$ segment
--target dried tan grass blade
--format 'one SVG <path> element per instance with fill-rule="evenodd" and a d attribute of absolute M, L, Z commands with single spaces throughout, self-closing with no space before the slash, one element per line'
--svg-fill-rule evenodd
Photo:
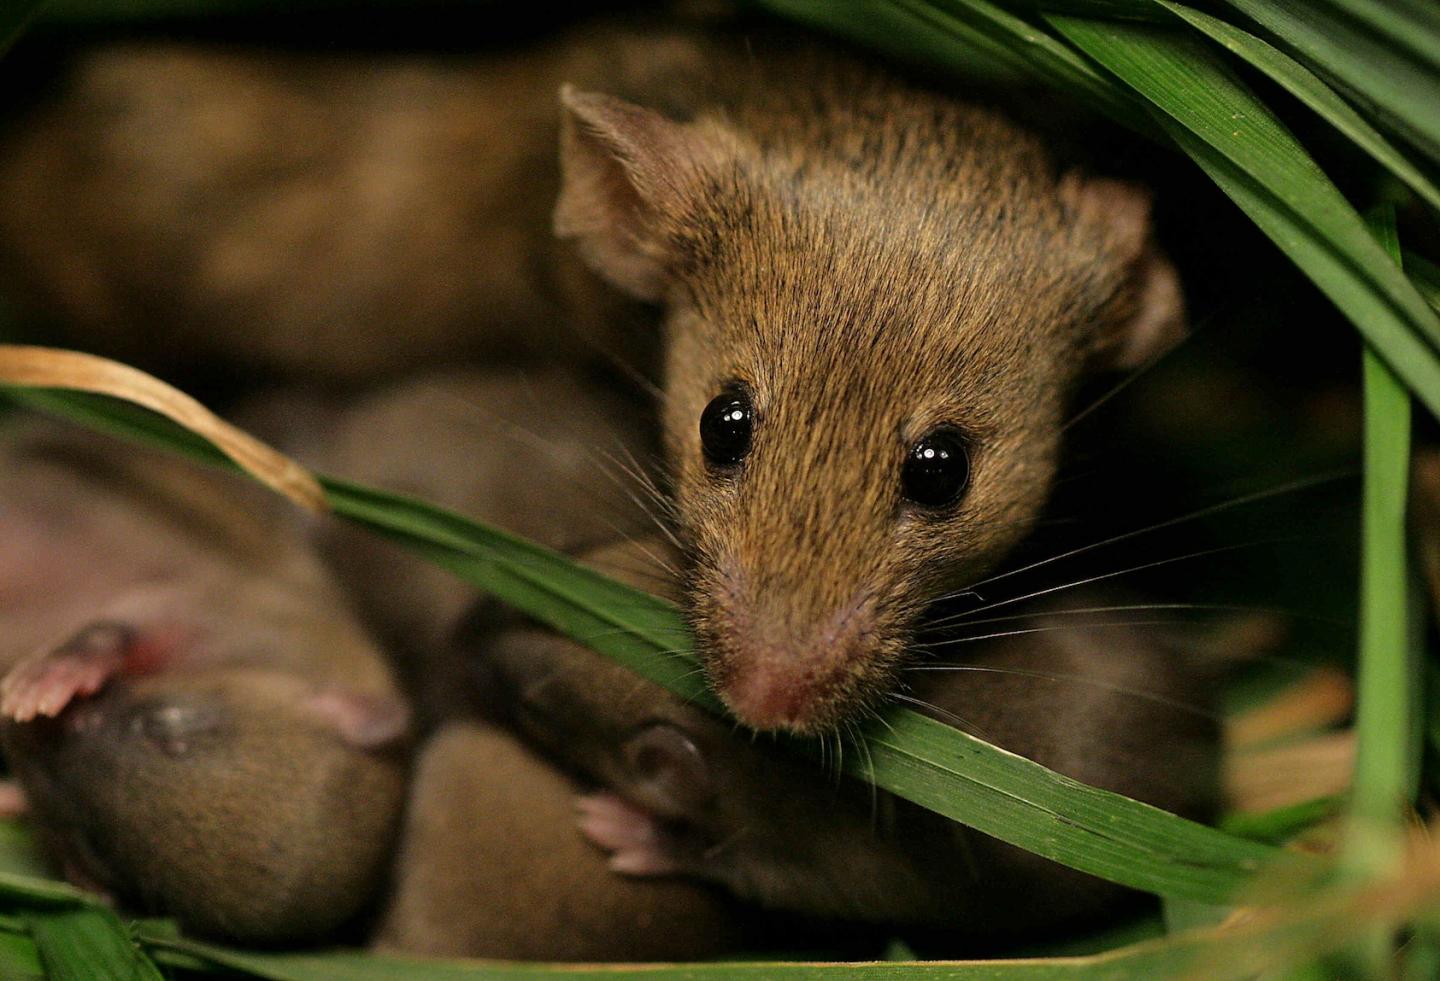
<path fill-rule="evenodd" d="M 0 344 L 0 384 L 75 390 L 105 395 L 132 402 L 162 415 L 212 443 L 246 473 L 310 511 L 321 512 L 329 509 L 322 488 L 314 476 L 299 464 L 215 415 L 193 398 L 146 373 L 116 361 L 80 352 L 34 346 Z"/>
<path fill-rule="evenodd" d="M 1348 673 L 1332 667 L 1321 667 L 1311 671 L 1299 680 L 1263 703 L 1226 721 L 1225 736 L 1227 747 L 1234 749 L 1249 749 L 1326 729 L 1346 721 L 1353 712 L 1355 698 L 1353 677 Z"/>

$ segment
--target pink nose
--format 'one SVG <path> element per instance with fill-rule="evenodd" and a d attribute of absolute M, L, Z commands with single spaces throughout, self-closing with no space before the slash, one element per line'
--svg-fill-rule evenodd
<path fill-rule="evenodd" d="M 738 671 L 732 682 L 720 693 L 734 715 L 745 725 L 758 730 L 802 730 L 813 711 L 815 687 L 805 672 L 775 672 L 757 668 Z"/>

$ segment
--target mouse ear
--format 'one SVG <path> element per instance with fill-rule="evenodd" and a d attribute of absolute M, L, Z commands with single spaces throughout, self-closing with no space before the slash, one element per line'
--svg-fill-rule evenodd
<path fill-rule="evenodd" d="M 673 121 L 653 111 L 607 95 L 581 92 L 567 85 L 560 91 L 563 109 L 561 139 L 561 188 L 553 217 L 556 235 L 574 241 L 583 260 L 611 283 L 639 299 L 654 302 L 662 299 L 666 287 L 668 262 L 665 229 L 667 218 L 682 213 L 688 194 L 699 178 L 704 139 L 690 126 Z"/>
<path fill-rule="evenodd" d="M 398 697 L 362 694 L 349 689 L 336 686 L 326 688 L 310 697 L 305 706 L 322 720 L 333 727 L 347 744 L 360 749 L 379 749 L 398 743 L 408 735 L 410 724 L 410 712 L 407 704 Z"/>
<path fill-rule="evenodd" d="M 1123 265 L 1121 281 L 1100 315 L 1106 333 L 1094 339 L 1092 349 L 1097 367 L 1124 370 L 1140 367 L 1179 343 L 1186 335 L 1184 304 L 1179 277 L 1172 263 L 1160 251 L 1153 237 L 1150 193 L 1141 186 L 1113 179 L 1089 177 L 1072 171 L 1059 181 L 1060 200 L 1075 222 L 1099 231 L 1105 252 Z"/>

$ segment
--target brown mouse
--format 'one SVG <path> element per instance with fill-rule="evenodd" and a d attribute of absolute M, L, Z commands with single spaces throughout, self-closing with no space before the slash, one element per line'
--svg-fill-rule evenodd
<path fill-rule="evenodd" d="M 574 833 L 575 798 L 581 787 L 508 733 L 475 723 L 454 723 L 432 737 L 418 759 L 391 893 L 374 942 L 381 950 L 440 957 L 483 957 L 578 961 L 690 961 L 730 954 L 749 947 L 755 931 L 737 904 L 713 886 L 675 880 L 642 880 L 614 875 L 604 854 Z"/>
<path fill-rule="evenodd" d="M 555 354 L 563 331 L 600 346 L 616 309 L 547 239 L 545 210 L 554 199 L 553 229 L 605 283 L 661 314 L 663 444 L 686 567 L 684 598 L 708 681 L 739 720 L 760 731 L 831 732 L 863 716 L 895 690 L 925 608 L 983 576 L 1026 536 L 1048 498 L 1070 396 L 1086 374 L 1144 364 L 1183 332 L 1178 276 L 1154 244 L 1146 190 L 1063 166 L 1040 138 L 1002 115 L 779 29 L 634 31 L 614 24 L 581 27 L 527 52 L 463 62 L 224 51 L 164 43 L 97 50 L 81 57 L 69 85 L 0 144 L 1 251 L 56 311 L 99 337 L 164 323 L 171 352 L 186 346 L 279 366 L 313 363 L 349 377 L 506 347 L 476 335 L 517 336 Z M 550 165 L 558 107 L 559 169 Z"/>
<path fill-rule="evenodd" d="M 394 838 L 404 795 L 408 709 L 382 657 L 280 503 L 245 480 L 97 435 L 11 417 L 0 434 L 0 612 L 7 626 L 0 647 L 4 755 L 24 791 L 42 841 L 67 876 L 136 909 L 175 916 L 187 930 L 253 943 L 319 938 L 357 916 L 380 884 Z"/>
<path fill-rule="evenodd" d="M 581 828 L 588 838 L 608 848 L 614 870 L 633 876 L 684 876 L 722 884 L 736 896 L 767 907 L 905 928 L 936 942 L 940 954 L 987 948 L 1077 919 L 1111 916 L 1133 894 L 978 833 L 883 792 L 823 771 L 793 745 L 753 738 L 573 642 L 536 627 L 513 625 L 479 633 L 473 642 L 478 676 L 519 732 L 606 789 L 582 799 Z M 1218 730 L 1205 698 L 1206 671 L 1199 651 L 1136 627 L 1091 626 L 1051 605 L 1015 622 L 1015 634 L 963 645 L 948 669 L 908 673 L 912 693 L 942 718 L 1066 775 L 1194 818 L 1205 818 L 1217 802 Z M 596 566 L 615 573 L 627 546 L 593 554 Z M 645 578 L 626 577 L 652 589 L 666 574 Z M 619 565 L 633 570 L 633 556 L 624 556 Z"/>

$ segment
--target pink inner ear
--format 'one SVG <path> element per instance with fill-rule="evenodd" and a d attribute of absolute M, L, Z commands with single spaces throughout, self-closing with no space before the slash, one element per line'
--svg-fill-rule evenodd
<path fill-rule="evenodd" d="M 1063 175 L 1058 188 L 1061 201 L 1075 221 L 1100 230 L 1108 244 L 1107 249 L 1115 259 L 1130 266 L 1130 278 L 1134 291 L 1134 304 L 1126 321 L 1115 326 L 1118 336 L 1110 350 L 1109 360 L 1112 368 L 1131 369 L 1144 365 L 1181 341 L 1186 333 L 1183 295 L 1176 269 L 1155 245 L 1151 219 L 1151 193 L 1145 188 L 1125 181 L 1092 177 L 1073 172 Z"/>
<path fill-rule="evenodd" d="M 311 696 L 306 704 L 317 716 L 335 729 L 346 743 L 361 749 L 376 749 L 395 743 L 407 734 L 410 722 L 410 712 L 408 707 L 399 697 L 366 695 L 338 687 L 331 687 Z"/>
<path fill-rule="evenodd" d="M 1171 262 L 1152 247 L 1143 254 L 1136 267 L 1136 279 L 1138 291 L 1137 308 L 1117 355 L 1116 364 L 1121 369 L 1139 368 L 1184 340 L 1186 333 L 1184 302 L 1178 274 Z"/>
<path fill-rule="evenodd" d="M 704 138 L 693 129 L 650 110 L 604 94 L 579 92 L 568 86 L 562 90 L 561 187 L 553 216 L 556 235 L 574 242 L 582 258 L 600 275 L 637 298 L 653 302 L 663 298 L 668 280 L 664 228 L 666 217 L 680 214 L 705 152 Z"/>

